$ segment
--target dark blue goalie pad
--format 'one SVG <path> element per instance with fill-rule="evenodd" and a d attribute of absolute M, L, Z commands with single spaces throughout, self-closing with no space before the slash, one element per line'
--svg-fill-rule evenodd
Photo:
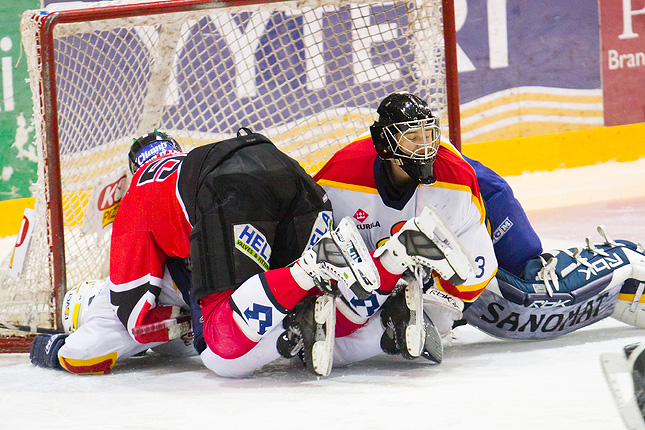
<path fill-rule="evenodd" d="M 500 268 L 495 279 L 484 292 L 463 314 L 469 323 L 496 337 L 528 340 L 552 338 L 568 333 L 610 316 L 613 311 L 622 288 L 630 288 L 633 284 L 629 278 L 630 269 L 618 270 L 631 264 L 630 257 L 642 256 L 642 249 L 632 242 L 618 240 L 616 244 L 595 245 L 591 248 L 575 248 L 543 254 L 527 264 L 522 278 Z"/>
<path fill-rule="evenodd" d="M 499 175 L 477 161 L 464 156 L 465 160 L 473 167 L 476 173 L 480 190 L 485 206 L 495 253 L 499 266 L 509 272 L 520 276 L 526 262 L 538 256 L 543 251 L 540 239 L 532 227 L 523 208 L 514 195 L 508 183 Z"/>

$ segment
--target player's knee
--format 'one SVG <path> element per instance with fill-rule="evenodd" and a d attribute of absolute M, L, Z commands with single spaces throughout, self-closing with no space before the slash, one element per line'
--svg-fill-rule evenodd
<path fill-rule="evenodd" d="M 202 302 L 203 320 L 203 334 L 204 340 L 211 352 L 224 359 L 233 359 L 238 358 L 250 351 L 256 344 L 256 342 L 248 338 L 240 327 L 238 322 L 234 318 L 234 313 L 229 300 L 211 300 L 215 297 L 208 296 Z"/>

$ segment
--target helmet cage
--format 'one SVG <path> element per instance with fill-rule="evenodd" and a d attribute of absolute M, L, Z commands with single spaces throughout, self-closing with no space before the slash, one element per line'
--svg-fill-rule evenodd
<path fill-rule="evenodd" d="M 428 117 L 430 118 L 417 119 L 409 121 L 394 123 L 384 127 L 383 131 L 391 151 L 395 158 L 404 158 L 424 162 L 431 162 L 435 159 L 440 142 L 440 130 L 439 119 L 435 117 Z"/>

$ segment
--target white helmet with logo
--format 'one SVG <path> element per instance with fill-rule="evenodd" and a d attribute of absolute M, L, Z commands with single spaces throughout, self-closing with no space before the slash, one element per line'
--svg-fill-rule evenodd
<path fill-rule="evenodd" d="M 94 298 L 99 292 L 103 286 L 104 280 L 92 280 L 82 282 L 76 287 L 69 290 L 64 296 L 62 314 L 63 328 L 66 333 L 72 333 L 85 322 L 88 307 Z"/>

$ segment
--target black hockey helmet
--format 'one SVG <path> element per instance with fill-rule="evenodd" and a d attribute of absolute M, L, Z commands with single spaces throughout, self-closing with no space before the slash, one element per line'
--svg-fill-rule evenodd
<path fill-rule="evenodd" d="M 393 160 L 398 165 L 411 177 L 424 184 L 432 184 L 435 180 L 433 166 L 440 141 L 440 130 L 439 119 L 434 117 L 427 102 L 415 95 L 408 93 L 392 93 L 383 100 L 377 110 L 379 117 L 370 128 L 372 139 L 378 155 L 383 159 Z"/>
<path fill-rule="evenodd" d="M 182 151 L 181 147 L 172 137 L 165 133 L 158 130 L 155 131 L 141 137 L 133 139 L 128 156 L 129 160 L 130 171 L 133 174 L 144 164 L 149 160 L 160 153 L 172 151 Z"/>

